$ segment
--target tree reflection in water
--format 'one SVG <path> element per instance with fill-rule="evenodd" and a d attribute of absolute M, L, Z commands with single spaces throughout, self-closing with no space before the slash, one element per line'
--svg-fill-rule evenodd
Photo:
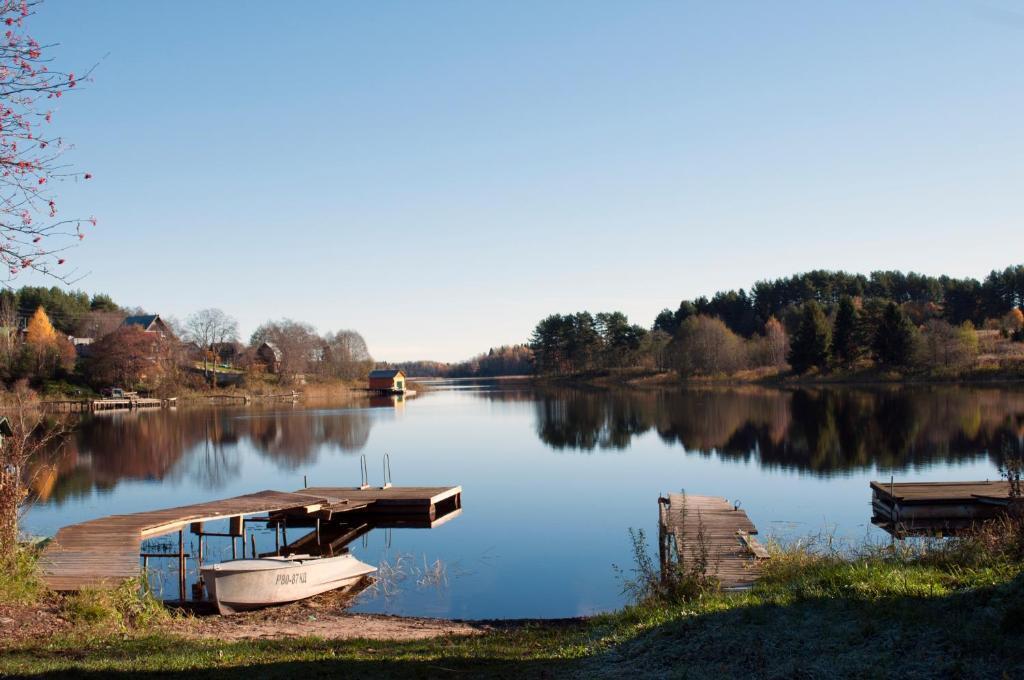
<path fill-rule="evenodd" d="M 1006 455 L 1020 455 L 1024 438 L 1024 389 L 933 386 L 775 389 L 747 387 L 676 390 L 606 390 L 508 385 L 465 392 L 473 398 L 508 402 L 510 407 L 534 411 L 537 436 L 555 451 L 625 451 L 638 436 L 654 436 L 689 453 L 828 476 L 872 469 L 897 472 L 929 464 L 967 462 L 986 457 L 999 467 Z M 378 411 L 365 399 L 317 410 L 314 405 L 237 408 L 184 408 L 138 413 L 106 413 L 85 418 L 60 452 L 39 460 L 29 472 L 36 500 L 54 502 L 112 488 L 121 480 L 180 480 L 213 490 L 242 475 L 244 455 L 257 455 L 288 471 L 312 466 L 322 451 L 358 452 L 366 446 L 375 416 L 402 406 L 389 401 Z M 463 416 L 461 411 L 445 412 L 456 421 L 437 435 L 446 438 L 445 445 L 458 445 L 458 428 L 481 425 L 471 419 L 499 418 L 501 411 L 488 409 L 483 414 Z"/>
<path fill-rule="evenodd" d="M 920 386 L 876 388 L 824 388 L 783 390 L 751 387 L 653 391 L 621 390 L 602 391 L 544 387 L 538 391 L 536 403 L 537 434 L 544 443 L 557 450 L 620 450 L 629 447 L 634 437 L 653 431 L 668 444 L 679 444 L 686 452 L 754 462 L 765 467 L 779 467 L 828 476 L 873 467 L 896 471 L 937 462 L 965 462 L 985 455 L 998 465 L 1007 453 L 1019 455 L 1024 431 L 1024 393 L 1021 389 Z M 503 399 L 503 393 L 492 393 L 488 398 Z"/>
<path fill-rule="evenodd" d="M 284 469 L 293 470 L 313 462 L 324 448 L 354 453 L 363 449 L 368 440 L 373 418 L 364 401 L 323 410 L 277 406 L 262 408 L 186 408 L 133 412 L 105 412 L 86 417 L 58 450 L 36 461 L 28 472 L 35 501 L 59 503 L 65 499 L 113 488 L 120 480 L 185 480 L 205 488 L 219 488 L 240 472 L 243 443 Z"/>

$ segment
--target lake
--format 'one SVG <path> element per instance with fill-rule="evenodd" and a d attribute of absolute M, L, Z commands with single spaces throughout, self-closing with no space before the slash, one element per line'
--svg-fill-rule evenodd
<path fill-rule="evenodd" d="M 37 463 L 33 483 L 34 503 L 23 525 L 32 534 L 51 535 L 62 526 L 110 514 L 151 510 L 270 489 L 300 490 L 305 475 L 311 486 L 356 486 L 360 480 L 360 456 L 366 454 L 372 485 L 382 483 L 382 456 L 389 453 L 395 486 L 463 486 L 463 514 L 434 529 L 377 529 L 350 546 L 356 557 L 389 571 L 388 585 L 362 594 L 355 611 L 464 618 L 567 617 L 615 609 L 626 601 L 613 565 L 632 566 L 630 528 L 644 529 L 654 550 L 659 495 L 680 490 L 739 501 L 763 536 L 787 541 L 826 532 L 851 541 L 882 540 L 886 535 L 870 523 L 870 479 L 906 481 L 996 479 L 1007 446 L 1019 453 L 1024 432 L 1024 390 L 1019 388 L 938 386 L 775 390 L 758 387 L 635 391 L 537 387 L 518 380 L 496 381 L 435 381 L 431 389 L 405 401 L 354 396 L 334 403 L 222 408 L 185 407 L 134 413 L 100 413 L 84 418 L 61 452 Z M 220 559 L 231 554 L 228 539 L 209 538 L 209 552 Z M 157 576 L 155 585 L 174 597 L 176 579 Z M 273 548 L 273 532 L 259 532 L 260 549 Z"/>

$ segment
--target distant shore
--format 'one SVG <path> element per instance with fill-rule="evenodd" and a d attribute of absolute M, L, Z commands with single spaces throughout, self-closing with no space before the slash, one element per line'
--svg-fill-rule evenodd
<path fill-rule="evenodd" d="M 647 389 L 679 388 L 709 386 L 745 386 L 754 385 L 770 387 L 903 385 L 983 385 L 1024 383 L 1024 366 L 1011 370 L 986 371 L 980 370 L 961 375 L 925 374 L 902 374 L 897 372 L 874 369 L 858 371 L 798 375 L 780 371 L 750 371 L 731 375 L 690 377 L 682 377 L 673 371 L 639 370 L 617 370 L 558 376 L 532 376 L 531 381 L 538 385 L 555 385 L 589 387 Z"/>

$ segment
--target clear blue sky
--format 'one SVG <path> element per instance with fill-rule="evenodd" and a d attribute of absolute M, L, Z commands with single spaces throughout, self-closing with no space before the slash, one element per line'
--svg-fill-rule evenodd
<path fill-rule="evenodd" d="M 357 328 L 377 359 L 462 359 L 493 345 L 525 341 L 537 320 L 551 312 L 621 310 L 644 325 L 682 299 L 813 268 L 898 269 L 979 276 L 1024 258 L 1024 5 L 993 1 L 719 2 L 89 2 L 48 0 L 30 28 L 42 42 L 60 42 L 53 55 L 61 66 L 78 71 L 105 56 L 92 83 L 63 102 L 54 128 L 75 143 L 75 165 L 96 175 L 90 184 L 62 187 L 64 214 L 96 215 L 100 224 L 70 258 L 92 274 L 78 286 L 154 312 L 183 317 L 201 307 L 219 306 L 238 318 L 246 337 L 262 320 L 287 316 L 313 323 L 320 331 Z"/>

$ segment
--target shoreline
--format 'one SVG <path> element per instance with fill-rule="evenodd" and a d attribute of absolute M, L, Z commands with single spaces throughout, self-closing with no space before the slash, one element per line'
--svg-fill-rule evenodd
<path fill-rule="evenodd" d="M 0 652 L 5 660 L 1 673 L 22 676 L 76 675 L 82 677 L 160 673 L 161 677 L 195 677 L 196 671 L 223 677 L 319 677 L 368 674 L 374 677 L 435 677 L 466 673 L 473 677 L 670 677 L 685 669 L 688 677 L 860 677 L 868 668 L 874 675 L 909 677 L 1014 677 L 1024 671 L 1024 650 L 1018 645 L 1024 622 L 1024 570 L 1020 524 L 1009 523 L 941 547 L 897 549 L 867 546 L 847 556 L 835 555 L 825 543 L 787 548 L 773 547 L 766 571 L 750 591 L 727 592 L 692 581 L 686 573 L 676 571 L 667 590 L 659 573 L 637 573 L 639 588 L 629 590 L 638 602 L 610 613 L 567 619 L 524 619 L 474 621 L 347 613 L 344 600 L 328 597 L 242 615 L 203 618 L 154 613 L 151 605 L 125 596 L 129 589 L 98 604 L 95 595 L 62 598 L 50 594 L 24 599 L 21 605 L 0 604 Z"/>
<path fill-rule="evenodd" d="M 658 389 L 686 389 L 706 387 L 763 387 L 780 389 L 814 387 L 884 387 L 913 386 L 960 386 L 967 387 L 1024 385 L 1024 373 L 1003 373 L 996 375 L 975 375 L 964 377 L 936 376 L 906 376 L 872 372 L 854 375 L 796 376 L 782 374 L 754 377 L 739 377 L 735 376 L 683 378 L 671 371 L 633 371 L 629 372 L 602 372 L 561 376 L 533 376 L 529 377 L 531 385 L 601 388 L 625 388 L 641 390 Z"/>

